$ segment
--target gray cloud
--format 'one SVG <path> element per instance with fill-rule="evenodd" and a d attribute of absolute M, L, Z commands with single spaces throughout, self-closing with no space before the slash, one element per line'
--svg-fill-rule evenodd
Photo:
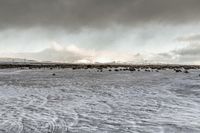
<path fill-rule="evenodd" d="M 200 34 L 195 34 L 193 35 L 185 36 L 181 37 L 177 37 L 179 38 L 175 39 L 181 42 L 188 42 L 186 43 L 191 42 L 199 42 L 200 40 Z"/>
<path fill-rule="evenodd" d="M 175 55 L 177 58 L 178 56 L 179 62 L 196 62 L 200 63 L 200 34 L 190 34 L 192 35 L 182 36 L 177 38 L 176 40 L 182 42 L 186 43 L 187 45 L 183 48 L 171 51 L 171 53 Z"/>
<path fill-rule="evenodd" d="M 179 48 L 175 50 L 172 50 L 168 52 L 160 53 L 150 54 L 147 59 L 148 62 L 151 63 L 160 63 L 180 64 L 200 64 L 200 42 L 191 42 L 193 40 L 198 40 L 198 35 L 194 35 L 192 36 L 178 37 L 182 39 L 180 40 L 189 44 L 186 45 L 185 47 Z M 190 40 L 191 43 L 189 43 L 187 42 Z"/>
<path fill-rule="evenodd" d="M 117 24 L 132 26 L 137 24 L 141 24 L 155 22 L 157 23 L 176 24 L 188 22 L 195 22 L 200 20 L 200 0 L 0 0 L 0 28 L 27 28 L 36 26 L 40 26 L 44 28 L 55 27 L 59 27 L 63 29 L 80 29 L 85 27 L 96 28 L 101 28 L 110 27 L 110 25 Z"/>
<path fill-rule="evenodd" d="M 19 53 L 9 53 L 4 55 L 3 57 L 18 58 L 22 58 L 40 61 L 47 61 L 60 62 L 81 63 L 92 63 L 99 62 L 103 63 L 110 62 L 116 61 L 114 62 L 138 63 L 151 63 L 155 64 L 160 63 L 169 64 L 200 64 L 200 58 L 199 60 L 200 55 L 199 50 L 200 52 L 200 44 L 191 44 L 184 48 L 179 49 L 171 51 L 167 53 L 150 53 L 146 54 L 142 53 L 135 53 L 119 52 L 115 52 L 108 50 L 107 51 L 101 50 L 96 51 L 94 50 L 80 48 L 74 45 L 63 47 L 61 45 L 57 44 L 50 47 L 39 52 Z"/>
<path fill-rule="evenodd" d="M 177 50 L 173 51 L 173 53 L 183 56 L 187 56 L 185 55 L 189 56 L 193 56 L 198 55 L 200 58 L 200 44 L 196 43 L 198 44 L 192 44 L 188 46 L 185 48 L 184 48 Z"/>
<path fill-rule="evenodd" d="M 184 48 L 172 51 L 170 52 L 175 56 L 177 57 L 179 62 L 186 63 L 190 63 L 194 62 L 192 63 L 198 63 L 199 65 L 200 61 L 200 43 L 194 43 L 190 44 L 187 44 L 189 45 Z"/>

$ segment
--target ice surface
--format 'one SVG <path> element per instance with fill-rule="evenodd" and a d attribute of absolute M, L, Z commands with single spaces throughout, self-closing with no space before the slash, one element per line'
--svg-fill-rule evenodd
<path fill-rule="evenodd" d="M 171 70 L 163 70 L 159 72 L 111 72 L 105 71 L 101 73 L 94 70 L 82 70 L 60 69 L 50 70 L 46 69 L 24 70 L 14 69 L 8 69 L 4 70 L 0 70 L 0 133 L 88 133 L 200 133 L 200 83 L 199 70 L 191 70 L 189 74 L 181 73 L 176 73 Z M 52 73 L 56 74 L 54 77 Z"/>

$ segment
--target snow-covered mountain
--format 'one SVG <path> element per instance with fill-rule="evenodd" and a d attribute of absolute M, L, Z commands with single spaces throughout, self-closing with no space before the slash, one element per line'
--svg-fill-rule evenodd
<path fill-rule="evenodd" d="M 38 62 L 34 60 L 30 60 L 18 58 L 0 58 L 0 63 L 35 63 Z"/>

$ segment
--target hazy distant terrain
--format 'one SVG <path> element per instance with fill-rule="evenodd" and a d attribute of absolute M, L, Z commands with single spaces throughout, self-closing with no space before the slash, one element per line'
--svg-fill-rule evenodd
<path fill-rule="evenodd" d="M 102 133 L 106 132 L 111 133 L 123 133 L 127 132 L 134 133 L 175 133 L 179 132 L 184 133 L 200 133 L 200 79 L 200 70 L 189 70 L 188 73 L 181 72 L 177 73 L 172 69 L 155 71 L 145 71 L 145 68 L 138 71 L 120 71 L 120 68 L 116 69 L 105 69 L 101 72 L 96 69 L 79 70 L 65 69 L 52 69 L 47 68 L 35 69 L 19 69 L 0 69 L 0 133 L 7 133 L 64 133 L 68 132 L 73 133 Z"/>

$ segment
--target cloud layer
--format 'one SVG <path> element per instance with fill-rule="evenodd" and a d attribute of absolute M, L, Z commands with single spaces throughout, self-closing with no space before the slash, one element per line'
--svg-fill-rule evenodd
<path fill-rule="evenodd" d="M 39 52 L 29 53 L 12 53 L 4 54 L 3 58 L 4 57 L 21 58 L 27 57 L 25 58 L 39 61 L 49 61 L 56 62 L 75 63 L 109 63 L 113 62 L 124 63 L 140 63 L 144 60 L 143 59 L 142 55 L 138 54 L 117 52 L 107 50 L 100 50 L 96 51 L 96 50 L 85 49 L 78 47 L 74 45 L 69 45 L 65 47 L 57 43 L 54 43 L 52 46 Z"/>
<path fill-rule="evenodd" d="M 152 63 L 200 63 L 199 57 L 200 45 L 200 37 L 198 28 L 200 27 L 200 0 L 0 0 L 0 52 L 2 57 L 2 52 L 11 52 L 16 53 L 23 52 L 20 54 L 8 54 L 9 57 L 20 57 L 29 59 L 44 60 L 63 62 L 108 62 L 113 61 L 137 63 L 149 62 Z M 48 46 L 53 39 L 64 44 L 62 45 Z M 77 45 L 67 45 L 72 43 Z M 177 38 L 175 42 L 173 38 Z"/>
<path fill-rule="evenodd" d="M 187 47 L 171 51 L 167 53 L 148 53 L 144 54 L 136 53 L 118 52 L 110 50 L 94 50 L 81 48 L 74 45 L 69 45 L 65 47 L 55 42 L 52 46 L 39 52 L 29 53 L 9 53 L 4 55 L 3 57 L 19 58 L 23 58 L 40 61 L 65 62 L 63 63 L 113 63 L 111 62 L 122 63 L 143 64 L 156 64 L 160 63 L 167 64 L 200 64 L 200 60 L 199 59 L 200 55 L 199 50 L 200 52 L 200 44 L 190 44 L 186 46 Z"/>
<path fill-rule="evenodd" d="M 180 49 L 174 50 L 170 53 L 172 53 L 178 57 L 179 61 L 179 62 L 188 63 L 193 62 L 195 64 L 200 64 L 200 35 L 198 34 L 194 34 L 192 35 L 185 36 L 179 37 L 178 36 L 177 40 L 183 43 L 186 43 L 186 46 Z"/>
<path fill-rule="evenodd" d="M 40 26 L 44 28 L 51 27 L 58 27 L 63 28 L 68 30 L 71 29 L 92 28 L 96 28 L 109 27 L 115 24 L 119 24 L 127 26 L 131 26 L 154 22 L 158 23 L 173 24 L 178 24 L 188 22 L 198 22 L 200 19 L 200 0 L 0 0 L 0 28 L 28 28 L 36 26 Z"/>

